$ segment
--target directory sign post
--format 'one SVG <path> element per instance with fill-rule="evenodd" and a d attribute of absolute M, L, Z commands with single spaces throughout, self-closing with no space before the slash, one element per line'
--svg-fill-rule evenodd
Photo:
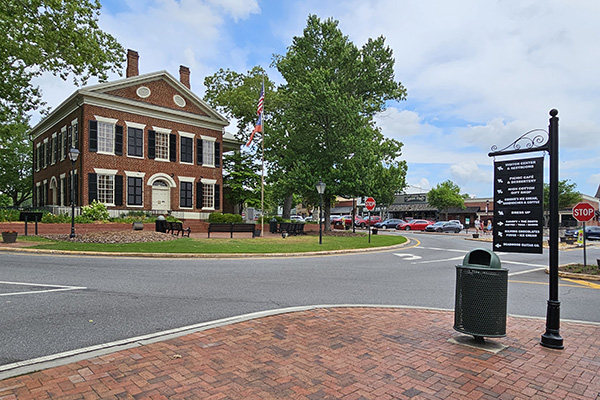
<path fill-rule="evenodd" d="M 494 162 L 494 220 L 493 247 L 494 251 L 525 253 L 543 253 L 543 165 L 544 157 Z"/>

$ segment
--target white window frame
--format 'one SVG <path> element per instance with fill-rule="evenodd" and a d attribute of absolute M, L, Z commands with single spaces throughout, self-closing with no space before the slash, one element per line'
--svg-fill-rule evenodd
<path fill-rule="evenodd" d="M 51 152 L 51 165 L 55 165 L 58 160 L 58 142 L 56 142 L 56 147 L 57 145 L 56 152 L 56 158 L 55 155 L 54 143 L 54 138 L 57 138 L 57 133 L 53 133 L 50 139 L 51 146 L 50 144 Z"/>
<path fill-rule="evenodd" d="M 202 194 L 202 209 L 205 210 L 215 210 L 214 203 L 215 205 L 215 186 L 217 182 L 216 180 L 212 179 L 203 179 L 205 178 L 201 179 L 203 193 Z M 211 189 L 212 193 L 208 196 L 207 196 L 205 191 L 207 187 L 211 187 Z M 205 206 L 206 202 L 209 197 L 212 201 L 211 200 L 212 205 Z"/>
<path fill-rule="evenodd" d="M 202 139 L 203 143 L 202 147 L 203 151 L 202 157 L 203 167 L 215 167 L 215 146 L 216 138 L 208 136 L 201 135 L 200 138 Z M 208 151 L 210 147 L 211 151 Z"/>
<path fill-rule="evenodd" d="M 78 127 L 78 119 L 75 119 L 71 121 L 71 143 L 69 148 L 73 147 L 77 147 L 75 145 L 75 130 L 77 127 L 77 142 L 79 142 L 79 138 L 80 134 Z M 114 147 L 114 126 L 113 128 L 113 149 Z M 115 119 L 115 125 L 116 123 L 117 119 L 116 121 Z"/>
<path fill-rule="evenodd" d="M 172 130 L 164 128 L 156 127 L 152 127 L 155 132 L 155 160 L 163 162 L 170 162 L 170 135 L 172 132 Z M 158 134 L 162 135 L 166 135 L 166 158 L 159 157 L 158 144 Z"/>
<path fill-rule="evenodd" d="M 42 142 L 38 142 L 36 146 L 36 157 L 35 170 L 36 172 L 40 171 L 41 167 L 41 159 L 40 155 L 41 149 L 40 151 L 41 143 Z"/>
<path fill-rule="evenodd" d="M 49 139 L 47 138 L 46 137 L 43 141 L 43 146 L 42 150 L 44 154 L 43 158 L 44 162 L 43 166 L 44 170 L 49 164 L 48 155 L 48 143 Z"/>
<path fill-rule="evenodd" d="M 114 170 L 98 168 L 93 168 L 97 176 L 97 201 L 106 205 L 107 206 L 115 206 L 114 200 L 115 198 L 115 176 L 119 170 Z M 112 203 L 108 202 L 104 202 L 100 200 L 100 194 L 101 190 L 100 185 L 100 176 L 112 176 Z"/>
<path fill-rule="evenodd" d="M 108 118 L 99 116 L 94 116 L 98 123 L 97 134 L 97 153 L 100 154 L 111 155 L 115 155 L 115 126 L 118 121 L 117 119 Z M 108 133 L 111 135 L 112 149 L 109 151 L 100 148 L 104 148 L 104 144 L 102 142 L 104 138 L 101 134 L 101 124 L 112 125 L 112 133 Z M 71 147 L 73 143 L 73 132 L 71 138 Z M 102 132 L 102 135 L 104 135 L 104 132 Z"/>
<path fill-rule="evenodd" d="M 194 165 L 195 155 L 195 134 L 186 132 L 181 132 L 180 130 L 179 135 L 180 138 L 179 143 L 179 159 L 181 164 L 192 165 Z M 182 137 L 189 138 L 192 140 L 191 150 L 192 150 L 191 158 L 192 162 L 183 162 L 182 159 L 182 142 L 183 144 Z"/>

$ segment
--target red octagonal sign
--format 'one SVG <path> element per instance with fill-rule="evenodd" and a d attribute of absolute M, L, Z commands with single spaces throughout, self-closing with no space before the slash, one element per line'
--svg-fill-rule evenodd
<path fill-rule="evenodd" d="M 365 206 L 368 211 L 372 211 L 375 208 L 376 204 L 375 200 L 371 197 L 368 197 L 365 202 Z"/>
<path fill-rule="evenodd" d="M 590 221 L 594 216 L 595 210 L 591 204 L 585 202 L 581 202 L 573 207 L 572 212 L 573 216 L 577 221 L 581 222 L 585 222 Z"/>

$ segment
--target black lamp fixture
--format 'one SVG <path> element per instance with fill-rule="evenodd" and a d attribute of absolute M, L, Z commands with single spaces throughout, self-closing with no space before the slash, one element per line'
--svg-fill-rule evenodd
<path fill-rule="evenodd" d="M 323 195 L 325 191 L 326 186 L 325 182 L 324 184 L 320 178 L 319 183 L 316 184 L 316 189 L 320 196 L 320 200 L 319 221 L 319 243 L 321 246 L 322 242 L 322 236 L 323 204 Z"/>
<path fill-rule="evenodd" d="M 72 165 L 71 172 L 71 210 L 72 214 L 71 223 L 71 229 L 70 238 L 75 238 L 74 217 L 74 208 L 75 204 L 74 200 L 75 196 L 75 187 L 74 182 L 75 184 L 74 165 L 77 160 L 80 153 L 78 149 L 71 147 L 68 154 L 70 160 Z"/>

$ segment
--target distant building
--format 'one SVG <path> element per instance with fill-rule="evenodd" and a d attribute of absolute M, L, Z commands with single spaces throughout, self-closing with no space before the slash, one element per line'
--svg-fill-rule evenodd
<path fill-rule="evenodd" d="M 142 210 L 175 215 L 182 218 L 206 218 L 210 213 L 222 210 L 222 153 L 239 147 L 239 143 L 231 138 L 225 138 L 223 133 L 228 121 L 192 92 L 190 86 L 190 69 L 180 65 L 180 80 L 176 79 L 166 71 L 138 75 L 138 53 L 129 49 L 127 56 L 126 78 L 83 88 L 76 91 L 33 128 L 31 134 L 34 149 L 33 200 L 34 207 L 44 207 L 56 213 L 68 211 L 71 200 L 71 188 L 75 190 L 74 203 L 78 206 L 90 204 L 94 200 L 105 204 L 112 215 Z M 78 149 L 80 154 L 73 171 L 68 155 L 70 147 Z"/>

